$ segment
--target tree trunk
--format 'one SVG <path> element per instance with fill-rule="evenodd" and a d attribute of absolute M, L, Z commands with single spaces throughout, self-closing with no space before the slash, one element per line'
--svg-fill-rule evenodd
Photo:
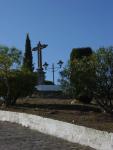
<path fill-rule="evenodd" d="M 10 88 L 7 76 L 5 79 L 5 82 L 7 90 L 5 102 L 6 106 L 9 106 L 11 104 L 10 93 Z"/>

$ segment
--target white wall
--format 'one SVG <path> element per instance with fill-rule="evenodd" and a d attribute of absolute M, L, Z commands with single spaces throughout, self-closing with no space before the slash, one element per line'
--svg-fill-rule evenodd
<path fill-rule="evenodd" d="M 0 121 L 7 121 L 17 123 L 30 128 L 30 129 L 34 129 L 46 134 L 52 135 L 66 140 L 71 142 L 78 143 L 82 145 L 84 145 L 92 147 L 98 150 L 113 150 L 113 133 L 103 132 L 105 131 L 99 131 L 94 129 L 88 128 L 81 126 L 76 125 L 64 122 L 51 119 L 45 118 L 39 116 L 22 113 L 12 112 L 4 111 L 0 111 Z"/>
<path fill-rule="evenodd" d="M 39 91 L 61 91 L 61 87 L 58 85 L 39 85 L 35 87 L 37 88 L 36 89 Z"/>

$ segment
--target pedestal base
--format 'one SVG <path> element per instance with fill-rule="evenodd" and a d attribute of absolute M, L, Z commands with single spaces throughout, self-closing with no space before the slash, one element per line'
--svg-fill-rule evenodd
<path fill-rule="evenodd" d="M 45 76 L 45 72 L 43 70 L 39 69 L 38 72 L 38 85 L 43 85 L 44 84 Z"/>

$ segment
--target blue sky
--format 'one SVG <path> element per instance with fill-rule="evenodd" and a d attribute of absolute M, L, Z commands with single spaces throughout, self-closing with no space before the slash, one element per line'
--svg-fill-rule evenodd
<path fill-rule="evenodd" d="M 70 53 L 73 47 L 83 47 L 90 46 L 94 50 L 98 49 L 97 48 L 105 46 L 105 47 L 113 45 L 113 0 L 0 0 L 0 43 L 9 46 L 9 47 L 14 46 L 23 51 L 24 53 L 25 45 L 26 34 L 28 31 L 30 36 L 32 47 L 34 47 L 39 41 L 49 44 L 47 48 L 43 50 L 43 62 L 47 61 L 50 65 L 55 62 L 55 65 L 60 58 L 66 63 L 69 58 Z M 37 65 L 37 55 L 35 51 L 33 54 L 35 66 Z M 46 74 L 48 79 L 52 80 L 52 75 L 50 72 Z M 58 77 L 58 75 L 56 72 L 56 81 Z"/>

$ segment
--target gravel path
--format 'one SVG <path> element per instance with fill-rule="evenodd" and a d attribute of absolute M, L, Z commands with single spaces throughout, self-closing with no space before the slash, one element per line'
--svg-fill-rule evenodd
<path fill-rule="evenodd" d="M 15 124 L 6 122 L 0 122 L 0 150 L 94 150 L 93 148 L 85 147 L 87 146 L 82 146 L 78 144 L 73 144 L 69 142 L 56 138 L 51 136 L 45 135 L 36 131 L 28 129 L 28 128 L 23 127 L 20 125 Z"/>

